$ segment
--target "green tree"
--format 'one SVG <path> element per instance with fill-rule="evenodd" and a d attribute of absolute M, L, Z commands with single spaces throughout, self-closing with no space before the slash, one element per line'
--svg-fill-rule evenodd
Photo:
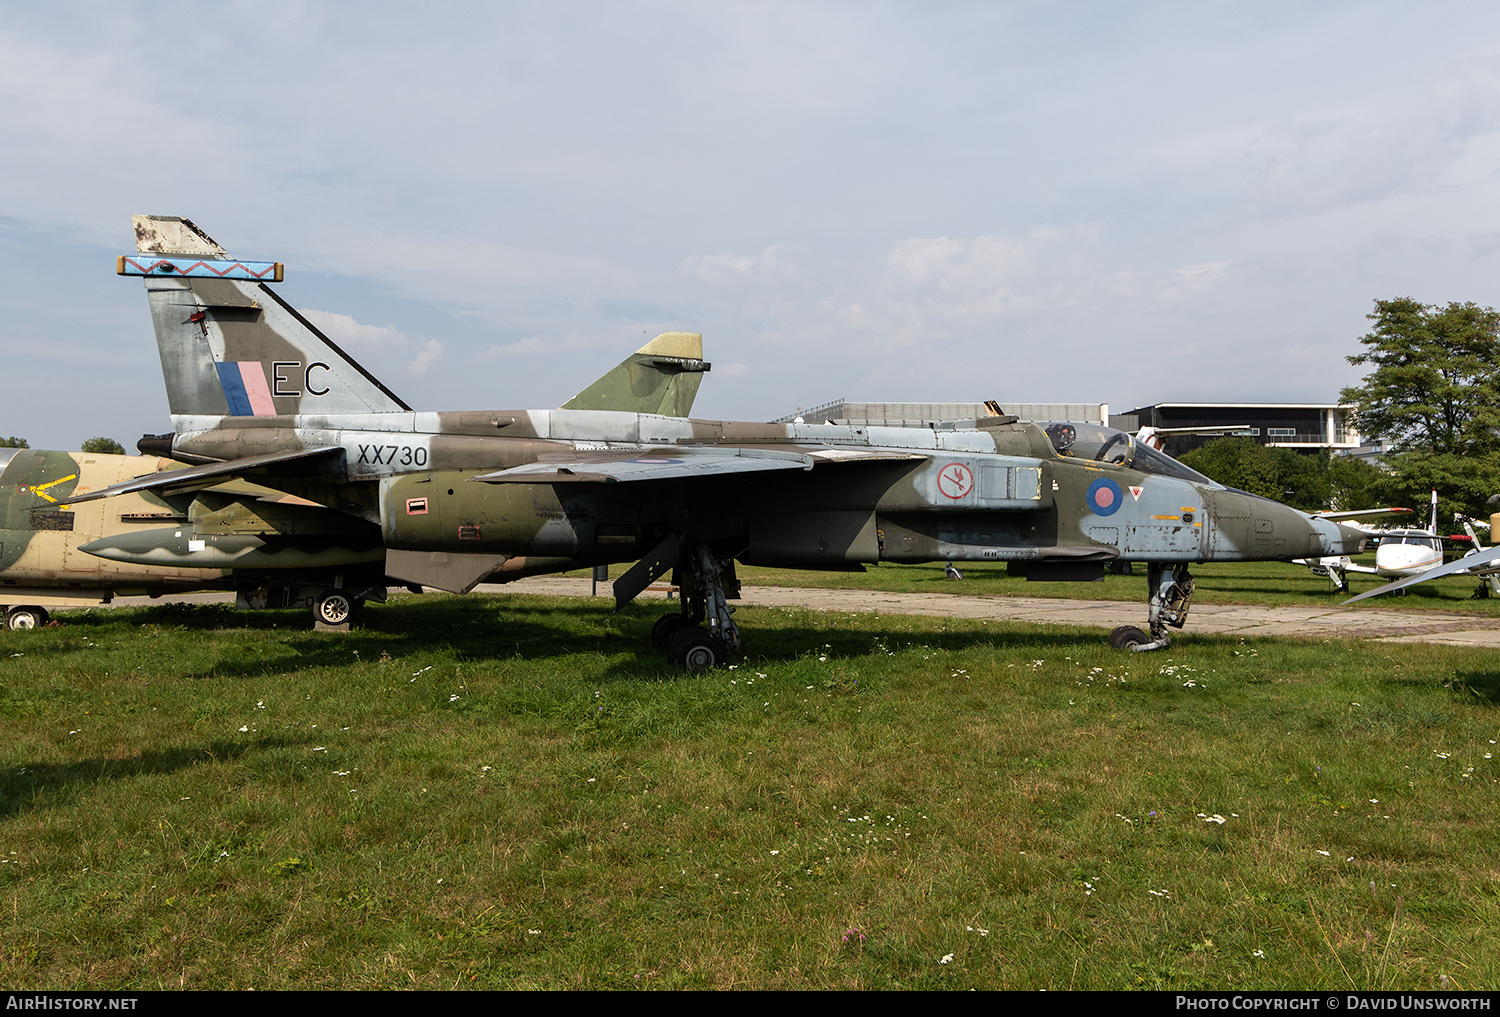
<path fill-rule="evenodd" d="M 1444 307 L 1423 305 L 1409 297 L 1376 302 L 1372 331 L 1359 339 L 1366 351 L 1346 359 L 1355 366 L 1374 365 L 1360 386 L 1344 389 L 1341 400 L 1357 405 L 1357 425 L 1365 438 L 1386 442 L 1395 453 L 1457 454 L 1465 456 L 1500 451 L 1500 312 L 1470 303 L 1451 303 Z"/>
<path fill-rule="evenodd" d="M 84 453 L 121 455 L 125 453 L 125 449 L 117 442 L 112 439 L 101 436 L 97 436 L 87 439 L 82 443 L 80 451 Z"/>
<path fill-rule="evenodd" d="M 1282 494 L 1278 465 L 1271 449 L 1249 437 L 1223 437 L 1208 442 L 1199 448 L 1184 454 L 1179 458 L 1183 464 L 1229 487 L 1280 501 Z"/>
<path fill-rule="evenodd" d="M 30 446 L 26 439 L 13 436 L 12 437 L 0 438 L 0 448 L 11 448 L 28 449 Z"/>
<path fill-rule="evenodd" d="M 1213 440 L 1181 457 L 1184 464 L 1227 486 L 1277 500 L 1306 511 L 1369 508 L 1379 504 L 1382 475 L 1374 467 L 1358 460 L 1331 457 L 1327 452 L 1305 453 L 1290 449 L 1269 447 L 1247 437 L 1226 437 Z"/>
<path fill-rule="evenodd" d="M 1439 491 L 1440 516 L 1450 516 L 1455 511 L 1478 517 L 1486 516 L 1485 499 L 1500 491 L 1500 312 L 1471 303 L 1423 305 L 1409 297 L 1375 302 L 1374 328 L 1359 340 L 1366 350 L 1347 359 L 1352 365 L 1373 367 L 1361 385 L 1344 389 L 1341 400 L 1356 405 L 1356 421 L 1363 437 L 1389 445 L 1383 461 L 1389 473 L 1378 486 L 1389 503 L 1423 507 L 1432 488 Z"/>

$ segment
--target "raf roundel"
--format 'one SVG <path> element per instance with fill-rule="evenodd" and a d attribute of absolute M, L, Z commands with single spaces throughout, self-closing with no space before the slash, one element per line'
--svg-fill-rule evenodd
<path fill-rule="evenodd" d="M 1086 492 L 1087 503 L 1094 513 L 1101 516 L 1108 516 L 1117 512 L 1122 503 L 1122 491 L 1118 484 L 1110 478 L 1101 477 L 1091 483 Z"/>

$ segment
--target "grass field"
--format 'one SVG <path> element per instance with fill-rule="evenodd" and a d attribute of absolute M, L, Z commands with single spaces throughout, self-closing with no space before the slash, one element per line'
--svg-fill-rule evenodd
<path fill-rule="evenodd" d="M 239 615 L 224 607 L 165 607 L 72 614 L 64 627 L 0 635 L 0 982 L 11 988 L 1353 988 L 1485 988 L 1500 984 L 1500 840 L 1495 833 L 1500 667 L 1489 652 L 1432 646 L 1191 638 L 1162 655 L 1117 655 L 1093 632 L 883 616 L 744 609 L 752 655 L 731 670 L 682 676 L 645 644 L 653 609 L 549 598 L 427 596 L 373 608 L 353 635 L 308 633 L 302 615 Z"/>

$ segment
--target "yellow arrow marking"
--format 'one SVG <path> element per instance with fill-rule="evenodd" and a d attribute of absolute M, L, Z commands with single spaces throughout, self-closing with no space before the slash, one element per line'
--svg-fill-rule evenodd
<path fill-rule="evenodd" d="M 57 500 L 46 493 L 46 489 L 66 482 L 70 480 L 77 479 L 77 474 L 73 474 L 45 484 L 34 486 L 32 492 L 52 503 L 56 504 Z"/>

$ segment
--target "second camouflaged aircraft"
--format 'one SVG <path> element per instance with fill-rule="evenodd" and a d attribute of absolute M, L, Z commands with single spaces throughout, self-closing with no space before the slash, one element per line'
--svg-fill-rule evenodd
<path fill-rule="evenodd" d="M 237 476 L 311 499 L 381 527 L 388 577 L 463 593 L 482 581 L 616 562 L 636 563 L 613 587 L 621 606 L 670 569 L 683 592 L 682 611 L 659 620 L 652 638 L 676 664 L 691 668 L 719 665 L 741 645 L 727 602 L 738 594 L 734 562 L 841 570 L 876 562 L 1002 561 L 1031 580 L 1093 580 L 1120 559 L 1148 564 L 1148 632 L 1126 625 L 1111 633 L 1110 644 L 1140 650 L 1168 646 L 1168 627 L 1182 627 L 1191 601 L 1193 562 L 1305 558 L 1358 551 L 1364 534 L 1246 493 L 1227 489 L 1119 431 L 1092 425 L 1023 423 L 1002 415 L 927 429 L 702 421 L 651 413 L 597 410 L 414 412 L 277 296 L 267 283 L 283 274 L 278 263 L 236 261 L 186 219 L 135 217 L 139 254 L 120 258 L 119 272 L 145 278 L 176 433 L 161 439 L 158 450 L 196 466 L 168 478 L 144 478 L 111 490 L 175 487 Z M 702 361 L 663 350 L 657 362 L 694 375 Z"/>

